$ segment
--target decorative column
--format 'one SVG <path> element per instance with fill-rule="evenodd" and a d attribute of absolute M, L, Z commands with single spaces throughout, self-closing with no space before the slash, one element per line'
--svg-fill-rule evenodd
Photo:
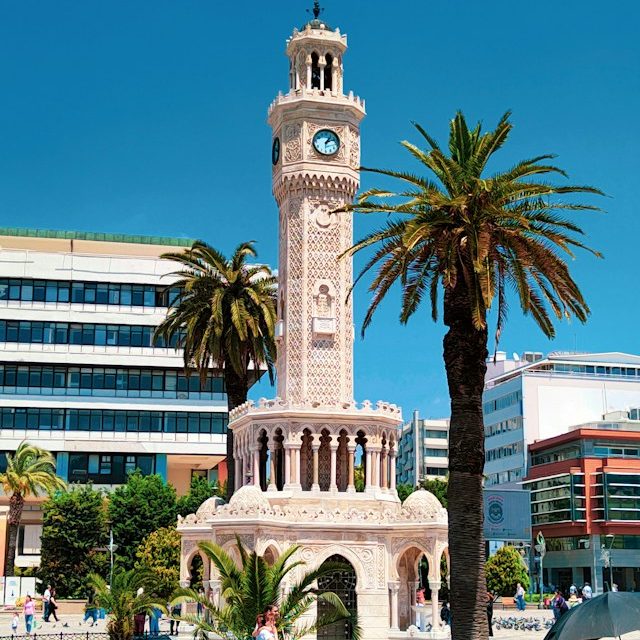
<path fill-rule="evenodd" d="M 301 444 L 302 443 L 298 442 L 294 450 L 295 458 L 295 484 L 297 488 L 301 488 Z"/>
<path fill-rule="evenodd" d="M 211 601 L 215 607 L 220 607 L 220 602 L 221 580 L 209 580 L 209 584 L 210 594 L 209 596 Z"/>
<path fill-rule="evenodd" d="M 326 67 L 326 61 L 324 57 L 319 58 L 320 80 L 320 90 L 324 90 L 325 88 L 325 76 L 324 72 Z"/>
<path fill-rule="evenodd" d="M 440 628 L 439 596 L 438 594 L 441 586 L 441 582 L 437 580 L 433 580 L 429 579 L 429 586 L 431 590 L 432 618 L 432 625 L 435 630 Z M 438 571 L 439 569 L 439 562 L 438 564 Z"/>
<path fill-rule="evenodd" d="M 390 593 L 390 605 L 391 609 L 390 614 L 390 629 L 393 631 L 399 631 L 398 601 L 398 595 L 400 587 L 400 583 L 398 581 L 388 582 L 388 586 Z"/>
<path fill-rule="evenodd" d="M 396 491 L 396 453 L 395 449 L 391 449 L 389 452 L 390 477 L 390 491 Z"/>
<path fill-rule="evenodd" d="M 269 445 L 269 466 L 270 474 L 268 486 L 267 490 L 270 492 L 277 491 L 276 478 L 276 459 L 277 443 L 270 439 Z"/>
<path fill-rule="evenodd" d="M 409 614 L 410 625 L 414 625 L 419 627 L 419 617 L 416 609 L 415 608 L 417 602 L 416 597 L 417 590 L 419 586 L 419 581 L 408 581 L 407 583 L 409 590 L 409 601 L 410 605 Z"/>
<path fill-rule="evenodd" d="M 347 492 L 351 493 L 355 492 L 355 459 L 356 443 L 348 443 L 348 479 Z"/>
<path fill-rule="evenodd" d="M 368 447 L 366 450 L 366 458 L 365 481 L 365 492 L 369 492 L 371 490 L 372 480 L 372 452 Z"/>
<path fill-rule="evenodd" d="M 380 458 L 381 476 L 381 480 L 380 485 L 383 491 L 387 491 L 388 487 L 388 467 L 387 448 L 383 447 L 381 451 Z"/>
<path fill-rule="evenodd" d="M 309 89 L 311 88 L 312 69 L 312 65 L 311 56 L 309 55 L 306 60 L 306 67 L 307 75 L 306 88 Z"/>
<path fill-rule="evenodd" d="M 378 448 L 373 450 L 372 451 L 372 473 L 371 482 L 374 487 L 380 487 L 380 449 Z"/>
<path fill-rule="evenodd" d="M 339 445 L 337 441 L 336 437 L 332 437 L 330 444 L 330 482 L 329 491 L 333 492 L 337 492 L 338 489 L 337 484 L 337 452 Z"/>
<path fill-rule="evenodd" d="M 260 488 L 260 445 L 252 445 L 251 450 L 253 453 L 253 484 L 259 488 Z"/>
<path fill-rule="evenodd" d="M 313 441 L 311 447 L 312 445 L 313 461 L 313 478 L 312 491 L 320 491 L 319 482 L 319 454 L 320 442 Z"/>
<path fill-rule="evenodd" d="M 292 450 L 291 445 L 288 443 L 284 445 L 285 459 L 285 473 L 284 484 L 285 488 L 289 488 L 291 481 L 291 458 Z"/>
<path fill-rule="evenodd" d="M 332 67 L 331 71 L 332 75 L 332 93 L 337 93 L 339 92 L 337 84 L 338 84 L 338 62 L 335 58 L 332 63 Z"/>
<path fill-rule="evenodd" d="M 242 458 L 238 455 L 234 455 L 234 466 L 235 472 L 234 470 L 235 488 L 237 489 L 241 487 L 243 483 L 242 482 L 242 463 L 241 465 Z"/>

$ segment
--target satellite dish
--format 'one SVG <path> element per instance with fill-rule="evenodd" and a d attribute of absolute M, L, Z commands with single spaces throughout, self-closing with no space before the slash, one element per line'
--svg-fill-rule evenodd
<path fill-rule="evenodd" d="M 517 362 L 518 361 L 520 361 L 520 357 L 518 353 L 514 352 L 513 355 L 513 360 Z"/>

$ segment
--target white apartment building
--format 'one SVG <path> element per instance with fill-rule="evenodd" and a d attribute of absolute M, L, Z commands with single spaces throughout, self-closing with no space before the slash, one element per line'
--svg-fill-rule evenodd
<path fill-rule="evenodd" d="M 533 442 L 566 433 L 573 425 L 602 420 L 604 415 L 619 411 L 627 411 L 640 406 L 640 356 L 615 352 L 597 353 L 552 352 L 546 357 L 537 352 L 526 352 L 509 359 L 504 352 L 498 352 L 495 364 L 493 357 L 489 358 L 483 401 L 485 432 L 485 466 L 486 486 L 517 486 L 527 474 L 527 446 Z"/>
<path fill-rule="evenodd" d="M 113 487 L 124 482 L 129 471 L 139 468 L 144 474 L 158 473 L 181 494 L 187 492 L 193 473 L 224 480 L 226 443 L 227 404 L 222 377 L 211 373 L 202 388 L 197 375 L 186 377 L 181 354 L 170 345 L 153 345 L 153 331 L 166 315 L 172 277 L 177 265 L 159 258 L 160 254 L 192 245 L 192 240 L 85 233 L 0 229 L 0 452 L 14 451 L 21 441 L 28 440 L 56 455 L 58 473 L 70 483 L 92 481 L 95 486 Z M 38 564 L 41 515 L 38 501 L 32 501 L 25 510 L 16 565 L 27 566 Z M 0 499 L 0 539 L 5 540 L 7 498 Z M 0 454 L 0 468 L 6 466 L 6 457 Z"/>
<path fill-rule="evenodd" d="M 418 410 L 414 410 L 412 420 L 403 425 L 398 444 L 398 454 L 396 460 L 396 479 L 398 484 L 409 484 L 415 487 L 422 479 L 445 478 L 448 472 L 448 447 L 449 425 L 448 419 L 420 419 Z"/>

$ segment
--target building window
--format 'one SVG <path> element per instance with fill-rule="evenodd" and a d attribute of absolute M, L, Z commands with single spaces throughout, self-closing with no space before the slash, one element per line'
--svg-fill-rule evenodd
<path fill-rule="evenodd" d="M 433 467 L 426 467 L 426 475 L 429 476 L 445 476 L 449 473 L 447 468 Z"/>
<path fill-rule="evenodd" d="M 428 457 L 448 457 L 448 449 L 425 448 L 424 455 Z"/>
<path fill-rule="evenodd" d="M 484 415 L 501 410 L 520 403 L 522 398 L 522 393 L 518 390 L 504 395 L 492 400 L 488 401 L 483 404 L 483 411 Z"/>
<path fill-rule="evenodd" d="M 172 305 L 181 294 L 180 288 L 154 285 L 132 285 L 116 283 L 73 281 L 64 281 L 0 278 L 0 300 L 47 302 L 59 302 L 64 303 L 130 306 L 157 307 L 165 308 Z"/>
<path fill-rule="evenodd" d="M 182 335 L 175 335 L 167 346 L 163 338 L 154 339 L 155 326 L 102 325 L 58 322 L 24 321 L 16 321 L 0 320 L 0 342 L 59 344 L 110 346 L 132 346 L 150 348 L 155 347 L 162 348 L 171 347 L 176 348 L 181 341 Z"/>
<path fill-rule="evenodd" d="M 154 473 L 155 465 L 155 456 L 151 454 L 118 454 L 102 455 L 87 453 L 74 453 L 69 455 L 69 483 L 85 483 L 90 481 L 99 484 L 124 484 L 129 473 L 139 469 L 143 475 L 150 475 Z"/>
<path fill-rule="evenodd" d="M 124 410 L 54 409 L 44 408 L 3 407 L 0 410 L 0 428 L 36 431 L 65 430 L 77 431 L 158 432 L 172 433 L 179 432 L 184 433 L 221 434 L 226 433 L 228 413 L 196 412 L 171 412 Z"/>
<path fill-rule="evenodd" d="M 41 552 L 41 548 L 42 524 L 21 524 L 19 527 L 18 532 L 17 555 L 24 556 L 38 556 Z"/>
<path fill-rule="evenodd" d="M 443 439 L 448 439 L 448 431 L 430 429 L 426 429 L 424 437 L 426 438 Z"/>

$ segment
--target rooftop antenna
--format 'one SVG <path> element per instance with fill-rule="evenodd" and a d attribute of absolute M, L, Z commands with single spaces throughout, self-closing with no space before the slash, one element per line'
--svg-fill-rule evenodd
<path fill-rule="evenodd" d="M 320 14 L 324 11 L 324 10 L 325 9 L 320 7 L 319 0 L 314 0 L 313 10 L 312 8 L 311 10 L 307 9 L 308 14 L 309 13 L 313 13 L 314 19 L 316 20 L 318 19 Z"/>

